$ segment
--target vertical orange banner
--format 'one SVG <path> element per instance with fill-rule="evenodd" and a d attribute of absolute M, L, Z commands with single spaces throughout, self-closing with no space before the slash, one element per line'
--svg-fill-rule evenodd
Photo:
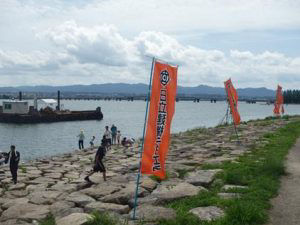
<path fill-rule="evenodd" d="M 149 114 L 147 123 L 147 127 L 141 165 L 141 174 L 152 174 L 161 178 L 162 180 L 165 176 L 165 161 L 169 147 L 171 122 L 175 111 L 175 106 L 177 83 L 177 67 L 169 66 L 171 65 L 161 63 L 156 61 L 154 64 L 152 88 L 151 93 Z"/>
<path fill-rule="evenodd" d="M 231 111 L 232 116 L 234 124 L 236 125 L 240 124 L 240 120 L 241 120 L 238 110 L 238 97 L 236 89 L 233 86 L 231 79 L 230 79 L 225 82 L 224 83 L 226 91 L 229 104 Z"/>
<path fill-rule="evenodd" d="M 282 87 L 279 85 L 278 84 L 276 95 L 276 100 L 274 105 L 274 109 L 273 111 L 275 115 L 279 116 L 280 114 L 280 109 L 281 107 L 281 112 L 283 115 L 284 111 L 283 105 L 284 103 L 282 91 Z"/>

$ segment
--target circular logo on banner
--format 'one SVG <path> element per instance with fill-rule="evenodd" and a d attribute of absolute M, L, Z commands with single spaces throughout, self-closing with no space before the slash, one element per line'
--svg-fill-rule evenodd
<path fill-rule="evenodd" d="M 162 72 L 161 70 L 160 76 L 160 80 L 162 85 L 164 85 L 164 86 L 168 84 L 169 80 L 170 80 L 168 71 L 167 70 L 163 70 Z"/>

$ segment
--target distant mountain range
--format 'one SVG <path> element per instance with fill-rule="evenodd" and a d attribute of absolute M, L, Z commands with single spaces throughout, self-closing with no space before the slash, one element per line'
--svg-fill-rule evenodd
<path fill-rule="evenodd" d="M 23 92 L 37 92 L 46 93 L 55 92 L 59 90 L 62 92 L 85 93 L 113 94 L 136 95 L 145 95 L 148 89 L 148 85 L 140 83 L 136 84 L 116 83 L 108 83 L 104 84 L 80 85 L 56 86 L 30 86 L 8 87 L 0 87 L 0 93 L 9 93 L 22 91 Z M 205 85 L 200 85 L 196 87 L 188 87 L 178 86 L 177 93 L 180 95 L 189 95 L 198 96 L 205 95 L 225 95 L 224 87 L 213 87 Z M 261 88 L 243 88 L 237 89 L 239 96 L 250 97 L 275 97 L 275 91 L 263 87 Z"/>

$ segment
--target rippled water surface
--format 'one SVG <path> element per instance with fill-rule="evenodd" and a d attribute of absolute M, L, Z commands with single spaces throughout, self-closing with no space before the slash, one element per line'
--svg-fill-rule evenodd
<path fill-rule="evenodd" d="M 61 101 L 65 108 L 75 110 L 83 110 L 94 109 L 98 106 L 100 106 L 104 115 L 104 119 L 100 121 L 87 121 L 63 122 L 47 124 L 24 125 L 0 124 L 0 133 L 1 137 L 0 148 L 1 151 L 8 151 L 10 145 L 15 144 L 22 155 L 22 159 L 26 160 L 48 155 L 53 155 L 72 151 L 77 148 L 77 136 L 81 128 L 84 130 L 86 138 L 85 145 L 88 146 L 89 139 L 94 135 L 96 136 L 96 144 L 100 144 L 100 138 L 103 134 L 105 125 L 110 125 L 115 124 L 124 136 L 137 137 L 141 137 L 142 135 L 145 113 L 146 101 L 136 101 L 130 102 L 124 101 L 120 102 L 110 101 Z M 192 103 L 194 102 L 177 102 L 175 114 L 172 126 L 172 133 L 183 131 L 191 128 L 203 126 L 208 127 L 217 125 L 225 115 L 227 105 L 223 102 L 212 103 L 208 102 Z M 272 115 L 273 106 L 260 103 L 254 104 L 248 104 L 241 102 L 238 107 L 243 121 L 252 119 L 261 118 Z M 300 105 L 286 105 L 285 112 L 290 115 L 300 114 Z"/>

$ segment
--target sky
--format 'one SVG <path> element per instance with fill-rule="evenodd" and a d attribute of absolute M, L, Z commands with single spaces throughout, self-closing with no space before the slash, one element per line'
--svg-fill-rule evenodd
<path fill-rule="evenodd" d="M 179 65 L 178 76 L 178 84 L 184 86 L 207 85 L 221 87 L 226 79 L 231 78 L 237 88 L 254 87 L 264 87 L 275 89 L 278 83 L 285 89 L 298 89 L 300 84 L 300 0 L 149 0 L 145 1 L 135 0 L 0 0 L 0 86 L 96 84 L 107 83 L 148 83 L 152 56 Z"/>

